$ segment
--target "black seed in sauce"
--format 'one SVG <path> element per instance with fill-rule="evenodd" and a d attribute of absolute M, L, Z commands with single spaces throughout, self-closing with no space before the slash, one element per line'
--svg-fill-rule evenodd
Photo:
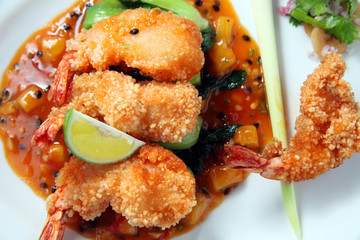
<path fill-rule="evenodd" d="M 215 12 L 216 10 L 216 12 L 220 11 L 220 7 L 217 5 L 213 5 L 212 7 Z"/>
<path fill-rule="evenodd" d="M 261 63 L 262 59 L 261 61 L 261 56 L 258 57 L 258 62 Z"/>
<path fill-rule="evenodd" d="M 64 30 L 70 30 L 71 28 L 72 27 L 68 24 L 66 23 L 62 26 Z"/>
<path fill-rule="evenodd" d="M 36 120 L 36 128 L 41 127 L 39 126 L 43 123 L 42 119 L 38 118 Z"/>
<path fill-rule="evenodd" d="M 3 102 L 3 99 L 1 97 L 0 100 L 0 106 Z"/>
<path fill-rule="evenodd" d="M 249 65 L 252 65 L 252 61 L 249 59 L 246 60 Z"/>
<path fill-rule="evenodd" d="M 89 8 L 94 5 L 90 2 L 86 2 L 88 3 L 85 3 L 84 7 L 85 5 L 85 8 Z"/>
<path fill-rule="evenodd" d="M 42 57 L 43 55 L 44 54 L 40 51 L 37 51 L 36 54 L 37 57 Z"/>
<path fill-rule="evenodd" d="M 231 188 L 226 188 L 224 191 L 224 195 L 226 196 L 227 195 L 231 192 Z"/>
<path fill-rule="evenodd" d="M 23 144 L 19 144 L 19 146 L 18 146 L 20 150 L 25 150 L 26 148 Z"/>
<path fill-rule="evenodd" d="M 50 84 L 44 89 L 43 90 L 44 92 L 48 92 L 50 90 L 51 86 Z"/>
<path fill-rule="evenodd" d="M 139 30 L 137 29 L 132 29 L 129 33 L 133 35 L 135 35 L 139 33 Z"/>
<path fill-rule="evenodd" d="M 261 81 L 262 77 L 263 76 L 259 75 L 255 77 L 255 80 L 259 81 L 260 79 Z"/>
<path fill-rule="evenodd" d="M 255 123 L 253 124 L 257 129 L 259 127 L 259 123 Z"/>
<path fill-rule="evenodd" d="M 52 186 L 51 191 L 53 193 L 56 191 L 57 187 L 56 186 Z"/>
<path fill-rule="evenodd" d="M 44 189 L 48 187 L 48 186 L 45 182 L 41 182 L 40 185 L 41 188 Z"/>
<path fill-rule="evenodd" d="M 5 88 L 5 89 L 2 90 L 2 97 L 5 101 L 10 95 L 10 91 L 9 90 Z"/>
<path fill-rule="evenodd" d="M 250 93 L 252 92 L 252 88 L 250 86 L 246 86 L 246 90 Z"/>
<path fill-rule="evenodd" d="M 42 96 L 42 91 L 39 90 L 35 92 L 35 95 L 37 99 L 40 99 Z"/>
<path fill-rule="evenodd" d="M 203 2 L 200 0 L 196 0 L 195 3 L 196 6 L 202 6 Z"/>
<path fill-rule="evenodd" d="M 56 177 L 57 177 L 60 172 L 59 170 L 57 171 L 53 174 L 54 179 Z"/>
<path fill-rule="evenodd" d="M 202 188 L 202 191 L 205 195 L 210 196 L 210 195 L 209 191 L 205 188 Z"/>
<path fill-rule="evenodd" d="M 71 18 L 78 18 L 80 15 L 80 13 L 73 11 L 75 12 L 71 12 L 70 15 Z"/>
<path fill-rule="evenodd" d="M 6 118 L 2 117 L 0 117 L 0 123 L 6 123 L 7 122 Z"/>
<path fill-rule="evenodd" d="M 219 112 L 217 116 L 218 119 L 223 119 L 225 115 L 224 114 L 223 112 Z"/>
<path fill-rule="evenodd" d="M 250 41 L 251 40 L 249 36 L 248 35 L 244 35 L 242 36 L 243 40 L 248 41 Z"/>

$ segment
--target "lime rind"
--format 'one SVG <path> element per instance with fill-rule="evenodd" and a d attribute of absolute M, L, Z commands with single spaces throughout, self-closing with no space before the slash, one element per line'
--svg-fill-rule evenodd
<path fill-rule="evenodd" d="M 167 149 L 172 150 L 178 150 L 187 149 L 191 147 L 197 143 L 199 136 L 203 120 L 200 116 L 198 116 L 196 125 L 194 129 L 190 132 L 187 132 L 185 136 L 183 138 L 181 142 L 173 142 L 175 143 L 169 142 L 156 142 L 160 145 Z"/>
<path fill-rule="evenodd" d="M 99 164 L 109 164 L 118 162 L 126 159 L 138 150 L 142 146 L 146 143 L 137 139 L 117 129 L 77 111 L 73 109 L 70 109 L 66 111 L 63 128 L 65 142 L 71 152 L 78 158 L 90 163 Z"/>

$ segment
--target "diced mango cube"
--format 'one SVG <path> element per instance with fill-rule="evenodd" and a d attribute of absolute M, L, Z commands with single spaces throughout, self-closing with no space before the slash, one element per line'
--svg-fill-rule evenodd
<path fill-rule="evenodd" d="M 56 143 L 52 144 L 46 149 L 46 152 L 47 160 L 55 164 L 57 165 L 55 166 L 61 167 L 68 161 L 69 157 L 67 152 L 67 148 L 62 144 Z"/>
<path fill-rule="evenodd" d="M 228 165 L 224 165 L 222 166 L 216 166 L 210 169 L 209 175 L 209 179 L 215 191 L 220 192 L 224 191 L 225 189 L 236 185 L 244 181 L 247 175 L 243 170 L 237 169 L 233 169 L 227 166 Z"/>
<path fill-rule="evenodd" d="M 56 61 L 58 57 L 60 57 L 63 52 L 65 51 L 66 45 L 66 41 L 64 38 L 56 37 L 51 37 L 47 38 L 44 38 L 42 41 L 42 49 L 44 58 L 49 61 L 52 62 Z"/>
<path fill-rule="evenodd" d="M 217 42 L 224 41 L 227 46 L 228 46 L 232 43 L 233 39 L 233 36 L 232 31 L 234 23 L 234 19 L 228 17 L 222 16 L 218 18 L 215 23 L 216 29 L 216 36 L 215 41 Z"/>
<path fill-rule="evenodd" d="M 20 96 L 16 99 L 18 105 L 27 113 L 31 112 L 33 110 L 37 107 L 42 105 L 45 101 L 45 97 L 41 95 L 43 95 L 42 89 L 37 86 L 33 85 L 32 85 L 20 94 Z"/>
<path fill-rule="evenodd" d="M 247 125 L 243 126 L 240 126 L 237 130 L 237 131 L 234 135 L 234 142 L 239 145 L 249 147 L 257 147 L 259 146 L 259 142 L 257 130 L 255 126 L 253 125 Z"/>

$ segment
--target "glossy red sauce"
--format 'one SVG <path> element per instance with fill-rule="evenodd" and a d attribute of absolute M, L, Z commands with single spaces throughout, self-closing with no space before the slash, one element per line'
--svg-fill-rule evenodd
<path fill-rule="evenodd" d="M 92 3 L 84 0 L 80 0 L 29 37 L 19 49 L 2 76 L 1 89 L 2 93 L 0 108 L 0 132 L 4 145 L 5 154 L 10 166 L 24 182 L 32 188 L 34 193 L 44 198 L 51 193 L 55 174 L 69 158 L 69 153 L 64 143 L 62 133 L 57 137 L 56 142 L 45 150 L 32 146 L 30 141 L 32 133 L 46 118 L 50 111 L 53 104 L 47 101 L 47 92 L 52 81 L 56 68 L 64 52 L 64 41 L 73 37 L 79 31 L 87 4 Z M 226 125 L 237 123 L 256 126 L 259 139 L 259 145 L 255 150 L 261 152 L 264 147 L 272 138 L 269 115 L 266 106 L 264 85 L 261 67 L 261 60 L 258 47 L 256 43 L 241 24 L 229 0 L 204 0 L 196 1 L 200 12 L 215 25 L 218 18 L 222 16 L 228 17 L 234 20 L 234 26 L 231 31 L 232 41 L 229 45 L 236 57 L 236 63 L 230 69 L 245 69 L 247 73 L 247 79 L 243 86 L 234 90 L 212 90 L 209 97 L 205 102 L 202 114 L 204 121 L 204 126 L 211 129 Z M 219 205 L 235 186 L 241 183 L 248 176 L 240 170 L 233 171 L 227 168 L 218 157 L 221 153 L 221 147 L 212 153 L 207 160 L 203 172 L 196 177 L 198 205 L 195 209 L 197 213 L 189 216 L 182 220 L 177 226 L 164 230 L 153 228 L 149 229 L 132 227 L 127 224 L 123 217 L 109 209 L 94 221 L 86 222 L 76 215 L 68 221 L 68 225 L 85 236 L 98 239 L 166 239 L 186 232 L 198 225 L 210 213 L 212 209 Z M 21 100 L 26 92 L 34 95 L 32 101 L 33 107 L 27 113 L 22 106 Z M 237 178 L 235 182 L 221 190 L 214 188 L 214 181 L 227 181 Z M 50 41 L 55 41 L 57 45 L 52 51 L 56 52 L 52 55 L 48 54 Z M 206 60 L 210 64 L 206 67 L 210 72 L 213 67 L 211 62 Z M 210 56 L 211 52 L 206 54 L 208 60 Z"/>

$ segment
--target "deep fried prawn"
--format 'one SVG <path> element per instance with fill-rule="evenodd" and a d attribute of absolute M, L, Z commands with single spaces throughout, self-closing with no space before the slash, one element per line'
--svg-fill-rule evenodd
<path fill-rule="evenodd" d="M 72 108 L 97 119 L 104 120 L 108 124 L 135 137 L 145 141 L 179 142 L 186 133 L 192 131 L 195 127 L 201 107 L 201 97 L 198 97 L 198 92 L 194 86 L 188 82 L 162 83 L 153 81 L 136 83 L 135 79 L 127 75 L 113 71 L 104 71 L 106 72 L 86 73 L 75 77 L 70 94 L 70 102 L 59 108 L 54 108 L 45 122 L 34 132 L 32 140 L 33 144 L 44 143 L 54 140 L 57 133 L 62 127 L 66 110 Z"/>
<path fill-rule="evenodd" d="M 143 227 L 155 227 L 168 228 L 178 223 L 185 215 L 189 213 L 196 204 L 195 195 L 195 180 L 183 161 L 171 152 L 155 144 L 149 144 L 144 146 L 130 158 L 120 163 L 103 165 L 98 165 L 87 163 L 74 157 L 62 168 L 55 182 L 58 190 L 47 198 L 48 222 L 60 212 L 64 222 L 59 221 L 52 224 L 46 224 L 47 228 L 43 230 L 43 234 L 54 233 L 50 228 L 59 228 L 66 220 L 66 216 L 71 216 L 77 211 L 84 220 L 92 220 L 101 215 L 110 204 L 113 210 L 127 218 L 131 225 Z M 48 235 L 42 235 L 42 239 L 47 239 Z"/>
<path fill-rule="evenodd" d="M 341 55 L 329 53 L 322 59 L 321 64 L 306 80 L 301 90 L 301 115 L 297 117 L 295 128 L 297 132 L 290 142 L 289 148 L 282 149 L 280 142 L 276 141 L 270 144 L 265 150 L 263 157 L 259 156 L 240 146 L 230 145 L 225 146 L 225 150 L 228 155 L 225 160 L 230 166 L 237 167 L 243 167 L 250 171 L 259 173 L 266 178 L 281 180 L 289 182 L 294 181 L 300 181 L 315 178 L 333 168 L 337 167 L 342 164 L 344 159 L 351 157 L 354 153 L 360 151 L 360 109 L 358 103 L 355 102 L 354 95 L 350 86 L 346 81 L 342 79 L 346 68 L 345 62 L 341 59 Z"/>

